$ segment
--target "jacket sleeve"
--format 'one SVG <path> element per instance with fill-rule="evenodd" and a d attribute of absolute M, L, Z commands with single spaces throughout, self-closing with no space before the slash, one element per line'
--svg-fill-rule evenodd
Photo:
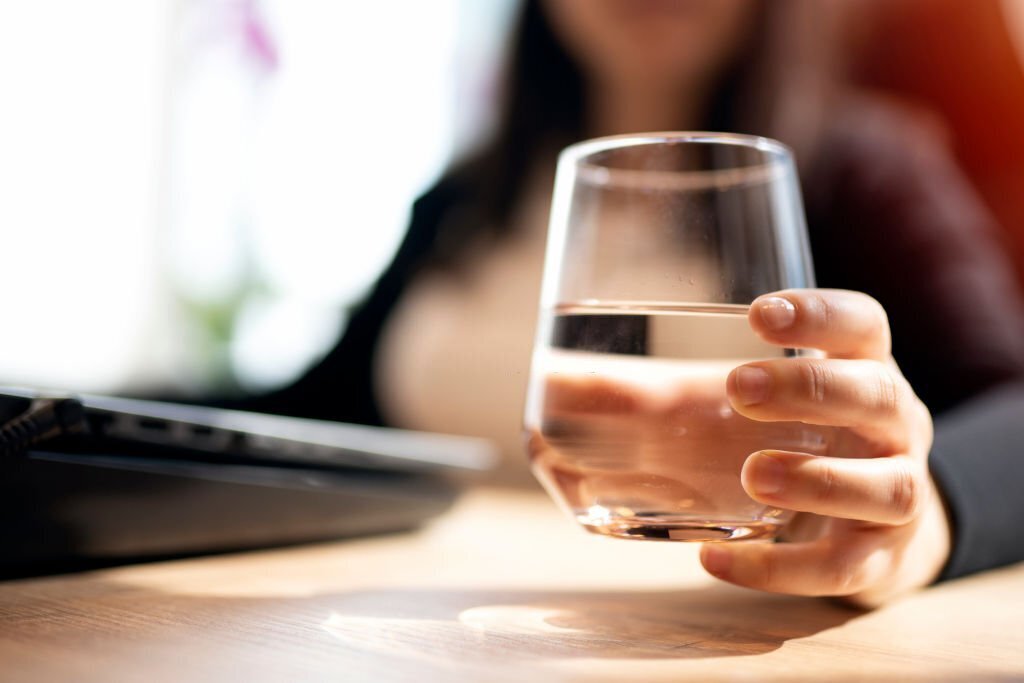
<path fill-rule="evenodd" d="M 1024 536 L 1020 523 L 1024 516 L 1024 497 L 1020 494 L 1024 479 L 1024 383 L 1017 383 L 988 392 L 942 415 L 936 422 L 935 441 L 929 462 L 933 475 L 941 487 L 954 527 L 954 547 L 940 580 L 949 579 L 1024 560 Z"/>

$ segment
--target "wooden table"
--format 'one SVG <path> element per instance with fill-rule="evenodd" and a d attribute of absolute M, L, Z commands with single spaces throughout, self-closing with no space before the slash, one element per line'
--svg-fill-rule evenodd
<path fill-rule="evenodd" d="M 466 496 L 451 513 L 420 532 L 355 541 L 120 568 L 75 575 L 0 583 L 0 681 L 243 681 L 618 680 L 953 681 L 1024 680 L 1024 567 L 1012 568 L 941 586 L 872 613 L 861 613 L 828 601 L 761 594 L 720 584 L 702 574 L 693 545 L 633 542 L 592 537 L 575 528 L 543 495 L 480 489 Z"/>

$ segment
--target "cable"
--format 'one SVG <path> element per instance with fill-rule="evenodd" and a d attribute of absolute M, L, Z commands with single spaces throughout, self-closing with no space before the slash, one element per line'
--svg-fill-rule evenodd
<path fill-rule="evenodd" d="M 85 414 L 81 402 L 73 398 L 38 398 L 33 400 L 25 412 L 0 426 L 0 457 L 9 457 L 18 455 L 37 443 L 61 435 L 82 432 L 85 426 Z"/>

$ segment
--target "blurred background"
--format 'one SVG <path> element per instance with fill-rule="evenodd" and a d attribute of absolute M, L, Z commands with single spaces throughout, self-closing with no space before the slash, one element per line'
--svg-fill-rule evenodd
<path fill-rule="evenodd" d="M 347 313 L 386 264 L 405 229 L 410 204 L 452 160 L 486 136 L 492 119 L 505 39 L 517 0 L 382 0 L 372 3 L 327 3 L 305 0 L 39 0 L 0 5 L 0 280 L 4 314 L 0 323 L 0 383 L 63 387 L 82 391 L 217 390 L 257 391 L 287 382 L 327 351 L 345 325 Z M 1024 0 L 863 0 L 845 5 L 842 52 L 849 78 L 932 110 L 964 168 L 1002 225 L 1002 238 L 1024 274 Z"/>

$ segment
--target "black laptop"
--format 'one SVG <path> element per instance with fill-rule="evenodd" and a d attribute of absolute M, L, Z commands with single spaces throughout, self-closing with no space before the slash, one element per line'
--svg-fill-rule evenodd
<path fill-rule="evenodd" d="M 107 564 L 358 536 L 414 528 L 449 508 L 464 481 L 491 468 L 496 459 L 491 443 L 476 439 L 191 406 L 88 395 L 65 396 L 13 388 L 0 388 L 0 577 L 63 570 Z"/>

